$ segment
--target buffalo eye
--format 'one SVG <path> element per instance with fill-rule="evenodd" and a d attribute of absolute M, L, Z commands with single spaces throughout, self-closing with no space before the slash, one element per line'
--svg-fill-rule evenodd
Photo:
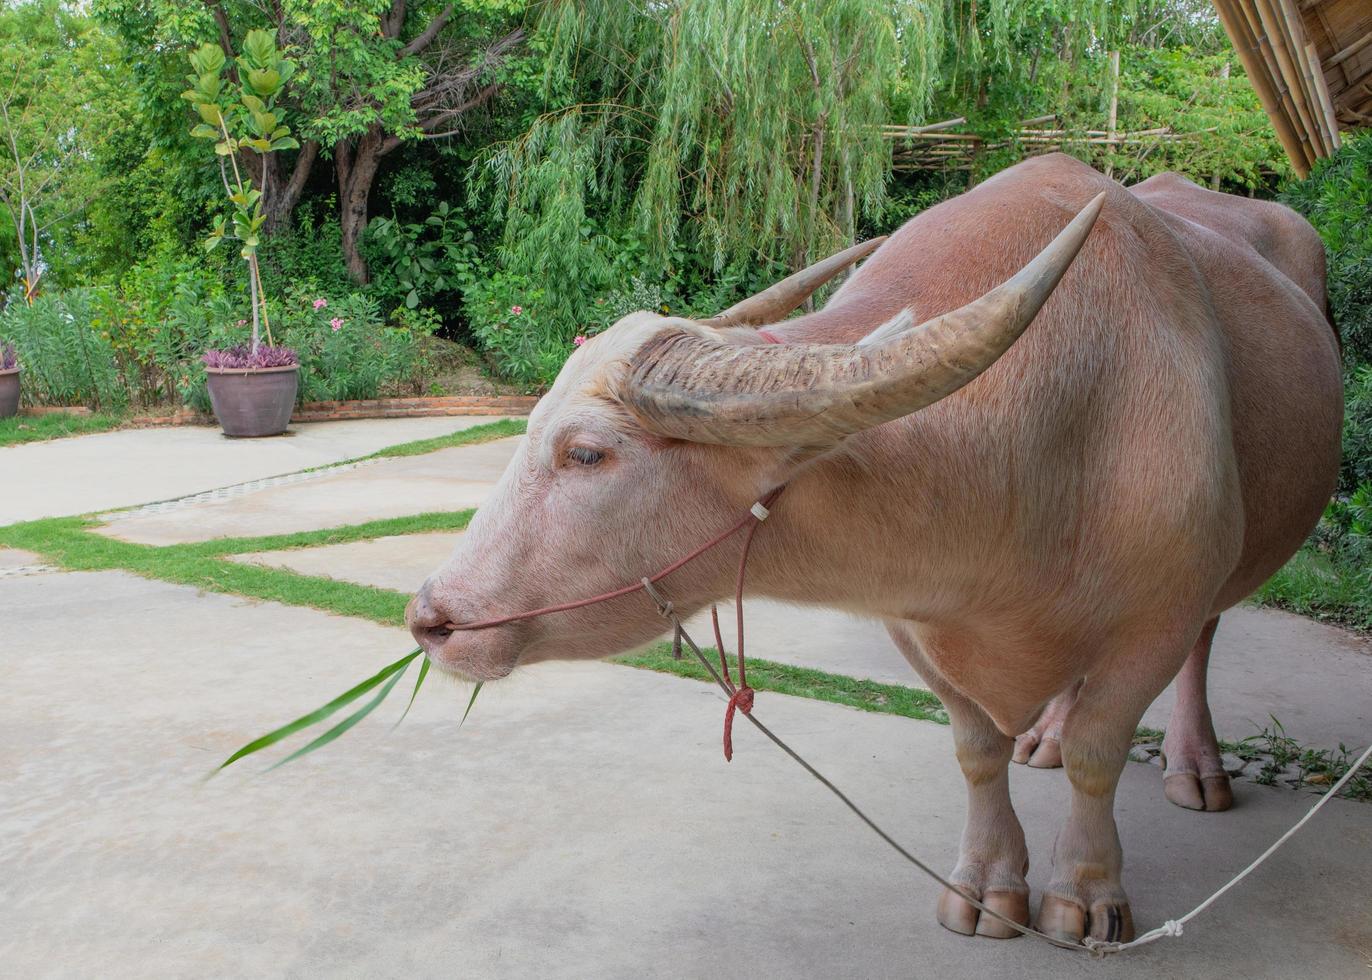
<path fill-rule="evenodd" d="M 600 462 L 605 457 L 601 451 L 575 445 L 567 450 L 567 457 L 571 460 L 582 465 L 591 466 Z"/>

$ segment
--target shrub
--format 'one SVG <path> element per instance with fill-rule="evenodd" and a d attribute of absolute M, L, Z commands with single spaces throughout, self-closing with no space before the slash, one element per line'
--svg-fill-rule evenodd
<path fill-rule="evenodd" d="M 368 224 L 363 250 L 373 273 L 371 291 L 385 303 L 401 305 L 411 310 L 458 290 L 473 277 L 478 265 L 473 233 L 463 218 L 444 201 L 422 222 L 404 223 L 395 218 L 377 217 Z"/>
<path fill-rule="evenodd" d="M 26 397 L 35 402 L 53 404 L 83 404 L 96 409 L 124 409 L 129 401 L 128 390 L 118 366 L 116 354 L 108 336 L 97 329 L 102 306 L 108 301 L 108 295 L 93 289 L 78 289 L 38 296 L 31 305 L 12 301 L 0 316 L 0 331 L 14 346 L 24 366 Z"/>
<path fill-rule="evenodd" d="M 583 330 L 579 323 L 560 321 L 543 308 L 544 290 L 523 276 L 499 272 L 472 282 L 463 293 L 471 332 L 480 345 L 490 353 L 500 374 L 517 382 L 539 385 L 550 384 L 573 349 L 572 339 Z"/>
<path fill-rule="evenodd" d="M 1309 178 L 1286 186 L 1282 199 L 1306 216 L 1321 234 L 1327 250 L 1330 307 L 1344 340 L 1346 361 L 1351 365 L 1372 363 L 1372 223 L 1367 219 L 1372 210 L 1372 134 L 1350 135 L 1338 154 L 1317 164 Z"/>
<path fill-rule="evenodd" d="M 360 292 L 331 297 L 321 296 L 307 285 L 276 304 L 276 333 L 278 340 L 296 350 L 301 368 L 301 400 L 320 401 L 375 398 L 384 393 L 410 389 L 421 383 L 428 365 L 424 341 L 436 325 L 432 319 L 414 314 L 389 327 L 383 320 L 376 300 Z"/>

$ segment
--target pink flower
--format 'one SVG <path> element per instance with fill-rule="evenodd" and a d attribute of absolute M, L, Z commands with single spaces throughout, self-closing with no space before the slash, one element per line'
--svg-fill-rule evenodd
<path fill-rule="evenodd" d="M 335 332 L 339 331 L 344 325 L 345 320 L 335 317 L 330 320 L 331 328 Z"/>
<path fill-rule="evenodd" d="M 321 297 L 314 300 L 312 305 L 315 310 L 321 309 L 327 306 L 327 300 Z"/>
<path fill-rule="evenodd" d="M 573 346 L 580 347 L 586 343 L 589 338 L 584 335 L 578 335 L 573 338 Z"/>
<path fill-rule="evenodd" d="M 511 306 L 510 312 L 514 315 L 518 315 L 522 314 L 523 310 L 522 306 L 518 305 Z"/>
<path fill-rule="evenodd" d="M 237 326 L 241 327 L 246 325 L 247 321 L 246 319 L 239 319 L 237 322 Z"/>

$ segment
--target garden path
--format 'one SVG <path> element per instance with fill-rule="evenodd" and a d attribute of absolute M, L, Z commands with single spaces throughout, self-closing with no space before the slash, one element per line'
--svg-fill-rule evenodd
<path fill-rule="evenodd" d="M 404 700 L 397 696 L 339 743 L 262 779 L 251 762 L 201 786 L 199 778 L 241 743 L 315 706 L 411 648 L 402 628 L 140 578 L 122 571 L 56 573 L 40 557 L 0 547 L 0 899 L 7 911 L 0 958 L 17 975 L 161 975 L 794 976 L 1087 977 L 1367 976 L 1372 956 L 1372 821 L 1366 804 L 1334 799 L 1309 829 L 1179 938 L 1104 964 L 1032 943 L 961 939 L 934 923 L 935 886 L 905 866 L 747 725 L 737 731 L 734 763 L 720 759 L 721 698 L 692 680 L 598 663 L 537 665 L 487 689 L 459 733 L 467 691 L 457 683 L 427 686 L 404 725 L 389 733 Z M 111 535 L 162 544 L 230 533 L 260 534 L 478 504 L 511 450 L 507 440 L 378 462 L 321 477 L 140 513 L 108 525 Z M 952 867 L 965 799 L 947 726 L 766 692 L 757 712 L 935 866 Z M 1303 740 L 1367 743 L 1372 695 L 1372 661 L 1365 640 L 1305 620 L 1260 610 L 1235 610 L 1217 642 L 1215 700 L 1222 736 L 1242 736 L 1271 709 Z M 1233 874 L 1302 813 L 1314 796 L 1239 781 L 1234 811 L 1219 816 L 1183 811 L 1164 802 L 1156 767 L 1126 765 L 1117 803 L 1128 885 L 1141 929 L 1184 912 Z M 750 648 L 756 656 L 907 684 L 914 680 L 875 624 L 762 602 L 750 604 Z M 238 557 L 243 560 L 408 592 L 444 558 L 455 534 L 413 535 Z M 1029 835 L 1037 900 L 1066 798 L 1064 773 L 1012 767 L 1015 802 Z M 100 468 L 81 452 L 80 439 L 64 450 L 70 477 L 99 484 Z M 62 470 L 46 459 L 17 479 L 20 484 Z M 264 528 L 265 504 L 290 519 Z M 166 438 L 166 465 L 175 467 L 178 439 Z"/>
<path fill-rule="evenodd" d="M 0 473 L 5 474 L 0 496 L 0 525 L 45 517 L 69 515 L 164 500 L 328 464 L 364 455 L 400 442 L 422 439 L 493 421 L 490 417 L 436 417 L 293 424 L 286 437 L 252 440 L 227 439 L 215 428 L 200 426 L 124 430 L 0 448 Z"/>
<path fill-rule="evenodd" d="M 460 732 L 463 689 L 427 687 L 402 727 L 388 731 L 402 708 L 397 697 L 341 742 L 266 777 L 255 763 L 201 785 L 200 778 L 237 745 L 337 692 L 409 646 L 405 632 L 311 610 L 206 593 L 117 572 L 38 574 L 0 579 L 0 606 L 7 610 L 0 771 L 0 888 L 6 910 L 0 957 L 13 976 L 154 976 L 809 977 L 1076 978 L 1364 977 L 1372 957 L 1372 825 L 1366 805 L 1337 799 L 1271 863 L 1176 938 L 1105 964 L 1031 942 L 966 939 L 941 930 L 932 917 L 937 888 L 903 864 L 748 725 L 737 731 L 734 763 L 719 758 L 720 697 L 695 681 L 601 664 L 544 664 L 487 690 Z M 765 693 L 757 711 L 922 855 L 952 866 L 964 799 L 947 727 Z M 1164 802 L 1153 767 L 1128 765 L 1120 788 L 1119 818 L 1136 921 L 1146 929 L 1193 906 L 1296 819 L 1311 797 L 1240 782 L 1235 810 L 1220 816 L 1186 812 Z M 1053 837 L 1064 810 L 1065 776 L 1014 767 L 1015 804 L 1028 830 L 1035 892 L 1045 884 Z M 71 628 L 73 609 L 98 628 Z"/>

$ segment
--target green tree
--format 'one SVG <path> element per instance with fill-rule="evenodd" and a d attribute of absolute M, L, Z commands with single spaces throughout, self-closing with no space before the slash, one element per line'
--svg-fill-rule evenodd
<path fill-rule="evenodd" d="M 23 296 L 30 301 L 54 263 L 60 237 L 70 234 L 72 223 L 100 191 L 97 172 L 88 164 L 94 148 L 107 138 L 112 123 L 101 99 L 108 92 L 100 77 L 113 60 L 112 46 L 90 19 L 54 0 L 33 0 L 0 8 L 0 223 L 4 236 L 5 285 L 19 278 Z"/>
<path fill-rule="evenodd" d="M 359 245 L 368 220 L 370 199 L 383 159 L 407 143 L 448 138 L 461 133 L 465 115 L 488 102 L 499 89 L 501 68 L 525 37 L 518 23 L 524 6 L 514 0 L 466 0 L 460 3 L 354 0 L 333 3 L 281 0 L 264 5 L 241 0 L 211 0 L 192 6 L 173 0 L 97 0 L 96 9 L 138 55 L 135 64 L 152 113 L 170 113 L 169 88 L 175 84 L 164 61 L 179 57 L 207 37 L 215 37 L 228 60 L 237 58 L 248 30 L 266 27 L 298 67 L 282 99 L 296 121 L 302 147 L 285 165 L 274 155 L 260 156 L 245 148 L 244 167 L 267 202 L 265 232 L 286 226 L 322 155 L 332 159 L 337 186 L 343 249 L 350 274 L 362 283 L 370 276 Z"/>

